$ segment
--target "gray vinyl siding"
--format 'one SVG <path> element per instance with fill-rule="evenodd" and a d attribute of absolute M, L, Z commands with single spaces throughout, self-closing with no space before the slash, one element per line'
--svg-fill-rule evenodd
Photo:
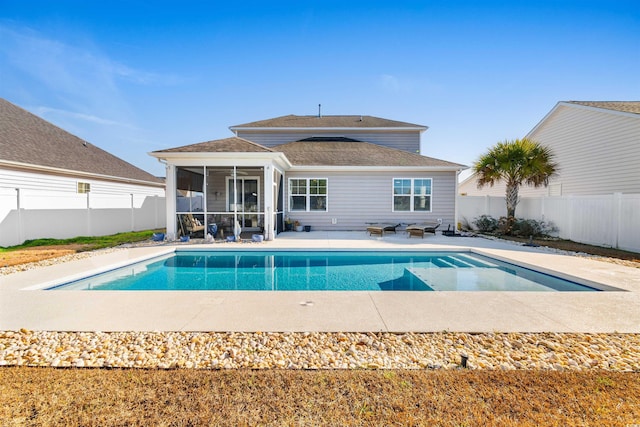
<path fill-rule="evenodd" d="M 243 131 L 239 131 L 237 136 L 267 147 L 271 147 L 277 145 L 285 143 L 292 142 L 311 137 L 324 136 L 337 136 L 350 138 L 365 142 L 372 143 L 413 153 L 419 152 L 420 148 L 420 131 L 328 131 L 311 131 L 305 132 L 301 131 L 283 132 Z"/>
<path fill-rule="evenodd" d="M 528 136 L 551 148 L 556 156 L 561 172 L 550 183 L 560 183 L 562 187 L 562 195 L 593 195 L 610 194 L 615 192 L 640 194 L 640 115 L 636 117 L 561 105 L 556 110 L 546 121 Z"/>
<path fill-rule="evenodd" d="M 448 224 L 454 225 L 456 172 L 390 172 L 292 172 L 286 174 L 285 185 L 285 208 L 286 216 L 299 221 L 303 225 L 310 225 L 317 230 L 365 230 L 368 222 L 411 223 L 442 220 L 444 230 Z M 392 178 L 432 178 L 432 212 L 393 212 L 392 187 Z M 324 212 L 289 212 L 288 183 L 289 178 L 328 178 L 328 210 Z M 332 217 L 337 219 L 337 224 L 331 224 Z"/>

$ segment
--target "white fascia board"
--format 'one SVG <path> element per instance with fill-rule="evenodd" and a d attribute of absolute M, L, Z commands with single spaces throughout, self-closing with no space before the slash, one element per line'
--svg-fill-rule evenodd
<path fill-rule="evenodd" d="M 476 172 L 470 171 L 469 175 L 465 177 L 460 181 L 459 179 L 458 184 L 460 185 L 464 184 L 473 180 L 476 180 L 477 178 Z M 463 172 L 472 169 L 470 168 L 466 168 L 468 169 L 464 169 Z"/>
<path fill-rule="evenodd" d="M 447 172 L 460 171 L 466 168 L 463 166 L 294 166 L 289 172 L 311 172 L 320 171 L 329 172 L 333 171 L 348 172 L 361 172 L 365 171 L 378 172 L 384 171 L 391 172 L 413 171 L 434 172 Z"/>
<path fill-rule="evenodd" d="M 534 126 L 532 130 L 528 132 L 525 136 L 525 138 L 531 138 L 532 136 L 538 129 L 558 108 L 561 103 L 562 102 L 558 102 L 538 123 Z"/>
<path fill-rule="evenodd" d="M 292 166 L 288 159 L 282 153 L 276 152 L 177 152 L 167 152 L 157 153 L 151 152 L 150 155 L 174 165 L 195 166 L 228 166 L 232 165 L 243 166 L 261 166 L 265 164 L 275 163 L 287 169 Z"/>
<path fill-rule="evenodd" d="M 113 176 L 99 174 L 87 172 L 30 164 L 4 160 L 0 160 L 0 167 L 4 166 L 10 168 L 28 171 L 41 172 L 59 175 L 71 176 L 83 178 L 87 178 L 117 182 L 164 188 L 166 183 L 162 182 L 156 182 Z"/>
<path fill-rule="evenodd" d="M 427 130 L 429 126 L 418 126 L 414 127 L 365 127 L 367 128 L 359 127 L 230 127 L 229 129 L 237 135 L 238 131 L 284 132 L 289 131 L 293 132 L 324 131 L 418 131 L 423 132 Z"/>

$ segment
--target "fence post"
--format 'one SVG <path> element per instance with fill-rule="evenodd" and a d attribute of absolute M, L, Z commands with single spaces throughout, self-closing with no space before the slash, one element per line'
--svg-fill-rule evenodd
<path fill-rule="evenodd" d="M 21 193 L 20 188 L 15 188 L 16 192 L 16 201 L 17 215 L 18 223 L 17 232 L 18 244 L 22 244 L 24 242 L 23 223 L 22 218 L 21 197 Z"/>
<path fill-rule="evenodd" d="M 131 230 L 129 231 L 134 231 L 135 225 L 135 219 L 134 200 L 134 194 L 132 193 L 130 193 L 130 199 L 131 219 Z"/>
<path fill-rule="evenodd" d="M 158 207 L 159 199 L 158 195 L 154 195 L 154 229 L 155 229 L 159 228 L 158 224 L 159 220 L 159 216 Z"/>
<path fill-rule="evenodd" d="M 613 222 L 612 227 L 614 236 L 613 237 L 613 241 L 612 243 L 614 248 L 619 248 L 619 241 L 621 230 L 621 226 L 622 220 L 621 216 L 622 212 L 622 193 L 617 192 L 613 194 L 613 211 L 612 218 Z"/>
<path fill-rule="evenodd" d="M 569 218 L 569 232 L 568 239 L 572 241 L 573 241 L 573 234 L 574 236 L 573 226 L 574 220 L 573 222 L 574 214 L 574 197 L 573 195 L 569 195 L 567 200 L 568 204 Z"/>
<path fill-rule="evenodd" d="M 489 195 L 485 195 L 485 208 L 484 206 L 485 215 L 491 215 L 490 206 L 490 197 Z"/>
<path fill-rule="evenodd" d="M 90 192 L 86 192 L 86 206 L 87 226 L 87 236 L 93 236 L 92 231 L 91 211 L 91 207 Z"/>

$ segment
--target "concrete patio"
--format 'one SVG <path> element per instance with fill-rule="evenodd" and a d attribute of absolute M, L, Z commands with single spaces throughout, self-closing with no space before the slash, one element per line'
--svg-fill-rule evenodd
<path fill-rule="evenodd" d="M 562 276 L 567 275 L 621 290 L 610 292 L 340 292 L 314 291 L 275 292 L 261 291 L 101 291 L 42 291 L 43 285 L 71 277 L 85 276 L 113 265 L 124 265 L 136 260 L 173 251 L 174 245 L 165 245 L 123 249 L 78 260 L 0 277 L 0 330 L 112 331 L 352 331 L 428 332 L 439 331 L 482 332 L 640 332 L 640 269 L 571 255 L 558 254 L 541 248 L 534 248 L 479 238 L 425 235 L 424 239 L 408 237 L 403 233 L 372 237 L 364 232 L 284 232 L 274 241 L 256 244 L 222 243 L 189 245 L 194 248 L 229 249 L 352 249 L 471 250 Z"/>

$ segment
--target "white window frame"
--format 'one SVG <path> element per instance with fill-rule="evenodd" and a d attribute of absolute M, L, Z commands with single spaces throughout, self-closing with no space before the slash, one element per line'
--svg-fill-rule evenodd
<path fill-rule="evenodd" d="M 288 212 L 329 212 L 328 205 L 329 180 L 325 177 L 288 177 Z M 325 199 L 325 205 L 324 210 L 311 209 L 311 197 L 318 195 L 314 194 L 310 194 L 310 180 L 324 180 L 326 184 L 326 193 L 323 195 Z M 306 182 L 305 186 L 306 190 L 305 194 L 292 194 L 292 180 L 303 180 Z M 305 196 L 305 209 L 293 209 L 292 196 Z"/>
<path fill-rule="evenodd" d="M 392 212 L 432 212 L 433 208 L 433 178 L 423 177 L 392 177 L 391 196 L 391 202 Z M 430 200 L 429 206 L 429 210 L 420 210 L 416 211 L 414 205 L 415 197 L 421 195 L 415 193 L 415 180 L 426 180 L 430 181 L 430 193 L 424 195 L 429 196 Z M 410 180 L 411 184 L 410 193 L 406 195 L 397 195 L 394 193 L 396 180 Z M 409 210 L 395 210 L 395 196 L 408 197 L 410 198 Z"/>

